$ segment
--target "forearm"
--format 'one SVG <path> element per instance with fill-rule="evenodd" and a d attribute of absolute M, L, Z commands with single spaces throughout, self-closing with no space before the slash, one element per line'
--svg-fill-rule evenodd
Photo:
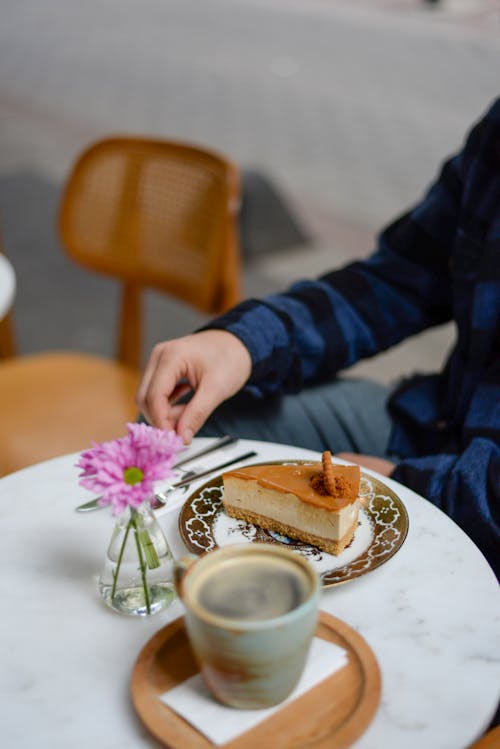
<path fill-rule="evenodd" d="M 257 394 L 272 394 L 276 392 L 297 392 L 307 383 L 329 379 L 340 369 L 347 366 L 355 361 L 356 353 L 342 333 L 338 321 L 338 316 L 356 318 L 356 312 L 346 308 L 344 303 L 332 287 L 321 281 L 299 282 L 287 292 L 268 297 L 262 301 L 250 300 L 238 306 L 225 315 L 211 322 L 207 327 L 225 329 L 237 336 L 249 350 L 252 361 L 252 373 L 247 386 Z M 359 320 L 359 338 L 370 335 L 363 322 Z"/>
<path fill-rule="evenodd" d="M 370 357 L 424 329 L 448 320 L 451 314 L 447 299 L 449 280 L 447 273 L 415 268 L 413 263 L 384 248 L 367 261 L 354 263 L 314 281 L 302 281 L 295 284 L 285 293 L 270 296 L 261 301 L 248 300 L 210 323 L 207 327 L 228 330 L 238 337 L 249 350 L 252 361 L 252 373 L 248 384 L 257 394 L 271 394 L 277 392 L 296 392 L 305 385 L 332 379 L 339 371 L 349 367 L 361 359 Z"/>

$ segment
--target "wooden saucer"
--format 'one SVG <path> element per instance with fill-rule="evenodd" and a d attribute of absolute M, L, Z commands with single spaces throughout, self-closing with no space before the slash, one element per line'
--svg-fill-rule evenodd
<path fill-rule="evenodd" d="M 348 662 L 346 666 L 245 733 L 223 745 L 227 749 L 281 749 L 306 747 L 310 749 L 343 749 L 351 745 L 365 730 L 373 718 L 379 703 L 381 686 L 379 667 L 374 654 L 362 637 L 342 621 L 321 611 L 316 635 L 345 649 L 348 654 Z M 160 695 L 196 673 L 198 669 L 188 641 L 183 619 L 179 618 L 160 630 L 145 646 L 137 658 L 132 674 L 131 685 L 132 700 L 137 713 L 148 730 L 162 743 L 171 749 L 211 749 L 215 745 L 160 700 Z"/>

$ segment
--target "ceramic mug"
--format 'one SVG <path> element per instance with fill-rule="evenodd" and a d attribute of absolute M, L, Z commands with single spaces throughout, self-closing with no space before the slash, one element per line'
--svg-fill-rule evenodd
<path fill-rule="evenodd" d="M 254 709 L 267 707 L 280 703 L 292 692 L 302 673 L 317 622 L 321 586 L 318 575 L 310 563 L 296 552 L 277 545 L 261 543 L 252 543 L 225 547 L 208 552 L 200 557 L 184 557 L 176 561 L 174 573 L 177 592 L 185 607 L 185 623 L 189 639 L 203 677 L 213 695 L 224 704 L 238 708 Z"/>

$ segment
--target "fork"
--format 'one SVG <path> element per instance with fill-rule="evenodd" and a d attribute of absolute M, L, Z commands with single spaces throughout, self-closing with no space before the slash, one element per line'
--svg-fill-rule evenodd
<path fill-rule="evenodd" d="M 162 492 L 156 492 L 151 503 L 152 509 L 158 509 L 162 507 L 167 503 L 169 494 L 183 487 L 187 489 L 193 480 L 203 477 L 241 461 L 248 459 L 257 455 L 256 451 L 251 451 L 235 457 L 230 460 L 199 472 L 193 471 L 186 472 L 185 476 L 182 480 L 177 482 Z"/>

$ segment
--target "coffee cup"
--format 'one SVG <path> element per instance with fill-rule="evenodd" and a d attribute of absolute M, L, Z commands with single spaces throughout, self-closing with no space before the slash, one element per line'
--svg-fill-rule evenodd
<path fill-rule="evenodd" d="M 242 709 L 257 709 L 279 704 L 293 691 L 302 673 L 317 623 L 320 589 L 319 577 L 310 563 L 296 552 L 277 545 L 261 543 L 228 546 L 205 553 L 200 557 L 184 557 L 176 561 L 174 573 L 177 592 L 185 607 L 185 623 L 190 643 L 206 684 L 214 696 L 223 704 Z"/>

